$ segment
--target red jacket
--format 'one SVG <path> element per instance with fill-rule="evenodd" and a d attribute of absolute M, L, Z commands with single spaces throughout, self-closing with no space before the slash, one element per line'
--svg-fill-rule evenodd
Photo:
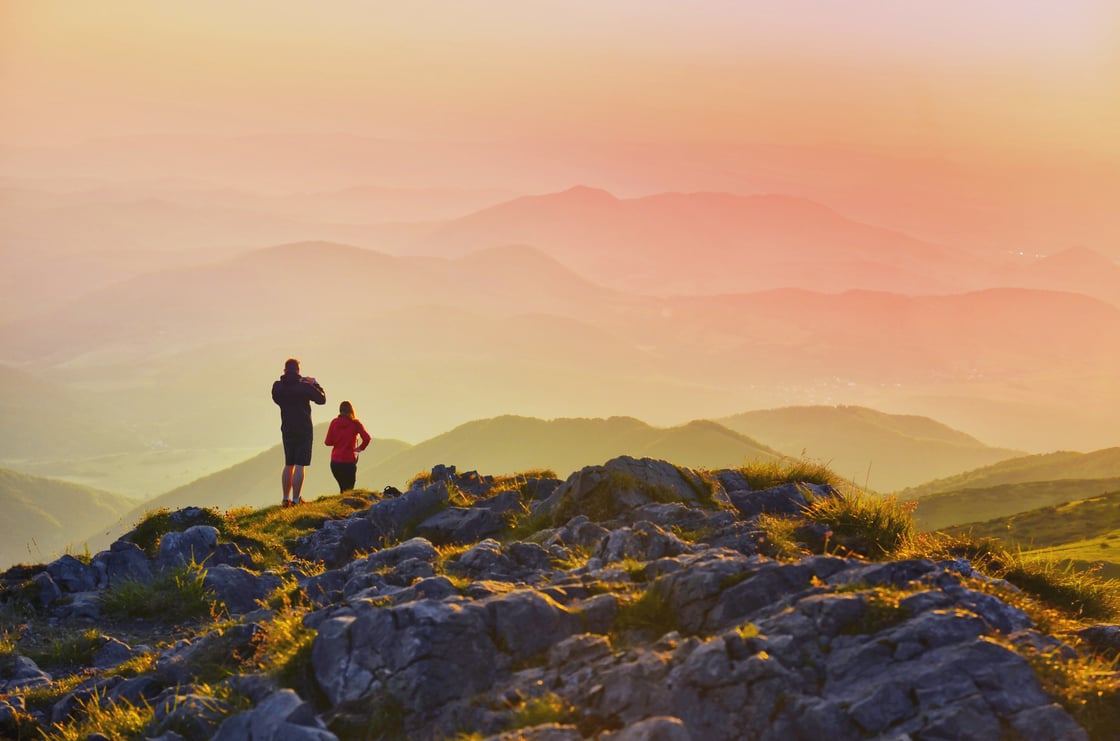
<path fill-rule="evenodd" d="M 339 414 L 330 424 L 324 442 L 327 446 L 333 446 L 331 457 L 331 462 L 353 463 L 357 461 L 356 451 L 363 451 L 369 444 L 372 438 L 360 421 Z M 356 447 L 356 440 L 359 436 L 363 439 L 361 445 Z"/>

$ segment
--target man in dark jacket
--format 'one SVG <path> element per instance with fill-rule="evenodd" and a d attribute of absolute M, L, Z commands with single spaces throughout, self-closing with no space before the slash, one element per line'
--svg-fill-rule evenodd
<path fill-rule="evenodd" d="M 314 378 L 301 376 L 299 361 L 290 357 L 285 363 L 284 375 L 272 385 L 272 399 L 280 407 L 282 437 L 285 456 L 285 464 L 282 475 L 283 506 L 288 507 L 302 503 L 301 492 L 304 479 L 304 467 L 311 464 L 313 436 L 313 427 L 310 402 L 322 405 L 326 402 L 325 392 Z"/>

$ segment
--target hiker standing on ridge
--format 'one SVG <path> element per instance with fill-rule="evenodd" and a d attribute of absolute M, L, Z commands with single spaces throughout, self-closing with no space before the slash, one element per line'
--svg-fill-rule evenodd
<path fill-rule="evenodd" d="M 350 401 L 341 401 L 339 408 L 339 414 L 330 424 L 324 440 L 325 445 L 332 446 L 330 468 L 340 488 L 340 493 L 355 489 L 357 454 L 366 449 L 372 438 L 360 421 L 356 419 L 354 410 Z M 361 444 L 356 444 L 359 436 L 362 440 Z"/>
<path fill-rule="evenodd" d="M 272 385 L 272 400 L 280 407 L 282 436 L 285 458 L 285 464 L 282 475 L 283 507 L 302 504 L 301 493 L 304 480 L 304 467 L 310 465 L 312 456 L 313 428 L 310 402 L 322 405 L 326 402 L 325 392 L 314 378 L 301 376 L 299 360 L 290 357 L 285 363 L 283 376 Z"/>

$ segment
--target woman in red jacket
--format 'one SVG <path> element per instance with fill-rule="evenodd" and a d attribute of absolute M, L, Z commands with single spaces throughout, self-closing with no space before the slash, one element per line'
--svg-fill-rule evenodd
<path fill-rule="evenodd" d="M 331 471 L 339 485 L 340 493 L 355 488 L 357 453 L 365 450 L 372 438 L 360 421 L 356 419 L 353 407 L 349 401 L 341 401 L 339 408 L 339 415 L 331 422 L 324 440 L 326 445 L 333 446 L 330 465 Z M 360 436 L 361 444 L 356 442 Z"/>

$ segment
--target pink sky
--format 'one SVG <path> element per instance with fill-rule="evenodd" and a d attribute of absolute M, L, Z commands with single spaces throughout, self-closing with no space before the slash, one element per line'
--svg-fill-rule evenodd
<path fill-rule="evenodd" d="M 34 0 L 9 0 L 0 7 L 0 132 L 9 143 L 64 142 L 99 136 L 147 132 L 339 131 L 372 135 L 478 139 L 517 137 L 547 142 L 555 137 L 665 141 L 778 141 L 785 144 L 839 146 L 916 155 L 1063 156 L 1070 150 L 1093 158 L 1120 158 L 1120 30 L 1115 2 L 1095 0 L 1031 3 L 991 0 L 956 3 L 896 0 L 684 3 L 614 0 L 371 3 L 360 0 L 339 0 L 329 3 L 207 0 L 189 3 L 116 0 L 111 4 Z"/>

